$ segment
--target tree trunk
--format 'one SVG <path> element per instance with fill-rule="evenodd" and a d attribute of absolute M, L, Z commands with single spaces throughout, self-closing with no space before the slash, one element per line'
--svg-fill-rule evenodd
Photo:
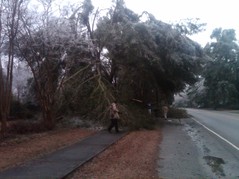
<path fill-rule="evenodd" d="M 0 138 L 5 136 L 7 129 L 7 115 L 2 114 L 0 117 L 0 120 L 1 124 L 0 122 L 1 125 Z"/>
<path fill-rule="evenodd" d="M 2 60 L 0 57 L 0 112 L 1 132 L 1 136 L 4 136 L 6 132 L 7 128 L 7 118 L 9 114 L 12 96 L 12 84 L 13 76 L 14 58 L 14 54 L 15 40 L 17 35 L 21 12 L 21 6 L 23 2 L 23 0 L 17 0 L 13 1 L 8 2 L 10 3 L 4 4 L 1 0 L 0 13 L 0 47 L 2 47 L 4 43 L 4 40 L 2 40 L 3 35 L 2 33 L 2 29 L 5 28 L 7 29 L 7 33 L 5 34 L 8 45 L 7 54 L 8 58 L 6 61 L 7 65 L 6 66 L 6 77 L 3 77 L 3 73 Z M 7 18 L 3 20 L 7 22 L 2 23 L 2 18 L 3 12 Z M 1 52 L 0 55 L 2 55 Z"/>
<path fill-rule="evenodd" d="M 43 113 L 43 124 L 46 129 L 51 130 L 55 127 L 55 120 L 53 114 L 51 110 L 44 110 Z"/>

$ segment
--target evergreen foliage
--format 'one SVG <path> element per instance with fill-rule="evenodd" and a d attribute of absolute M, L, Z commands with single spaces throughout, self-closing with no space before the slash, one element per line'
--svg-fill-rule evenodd
<path fill-rule="evenodd" d="M 219 28 L 213 30 L 211 37 L 214 41 L 206 45 L 204 49 L 206 53 L 210 58 L 205 65 L 203 73 L 203 78 L 204 84 L 203 91 L 196 90 L 194 86 L 189 94 L 191 100 L 197 103 L 200 107 L 219 108 L 238 108 L 239 106 L 239 72 L 239 59 L 238 61 L 239 47 L 236 41 L 236 37 L 235 30 L 231 29 L 224 29 Z"/>

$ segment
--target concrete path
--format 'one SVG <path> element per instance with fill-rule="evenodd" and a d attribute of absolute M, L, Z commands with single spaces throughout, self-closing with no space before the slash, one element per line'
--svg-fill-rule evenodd
<path fill-rule="evenodd" d="M 173 120 L 169 119 L 164 125 L 162 129 L 163 139 L 160 145 L 160 152 L 159 154 L 160 158 L 158 162 L 158 172 L 160 177 L 166 179 L 195 178 L 211 178 L 204 166 L 202 157 L 200 152 L 185 130 L 185 123 L 187 119 L 182 119 L 182 124 L 179 124 L 176 119 Z"/>
<path fill-rule="evenodd" d="M 98 154 L 114 143 L 125 135 L 127 134 L 123 132 L 116 134 L 114 133 L 110 134 L 106 131 L 102 131 L 81 141 L 73 145 L 59 150 L 49 154 L 43 157 L 29 162 L 17 167 L 11 168 L 0 173 L 0 179 L 62 179 Z"/>

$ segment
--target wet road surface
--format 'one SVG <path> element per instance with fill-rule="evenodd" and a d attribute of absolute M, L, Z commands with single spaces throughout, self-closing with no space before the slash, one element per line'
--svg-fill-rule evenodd
<path fill-rule="evenodd" d="M 239 114 L 228 114 L 229 118 L 226 114 L 217 114 L 215 116 L 210 112 L 208 117 L 205 115 L 209 112 L 200 110 L 200 112 L 190 109 L 189 113 L 193 116 L 192 111 L 195 113 L 195 117 L 181 120 L 183 124 L 179 124 L 177 120 L 168 121 L 164 123 L 163 129 L 163 139 L 160 145 L 160 148 L 158 164 L 158 172 L 160 177 L 167 178 L 239 178 L 239 151 L 234 147 L 204 127 L 208 124 L 204 121 L 210 121 L 210 126 L 207 127 L 218 132 L 223 129 L 228 130 L 228 126 L 225 126 L 225 122 L 221 119 L 223 127 L 219 127 L 219 129 L 213 125 L 212 121 L 218 119 L 220 115 L 226 118 L 233 124 L 234 120 L 239 120 L 236 116 Z M 233 129 L 224 137 L 233 136 L 235 132 L 233 127 Z M 220 126 L 218 120 L 214 124 Z M 204 116 L 202 120 L 200 120 L 200 116 Z M 210 116 L 214 116 L 209 120 Z M 232 141 L 237 144 L 233 139 Z"/>
<path fill-rule="evenodd" d="M 217 111 L 205 110 L 191 109 L 187 109 L 188 113 L 193 116 L 193 118 L 223 138 L 229 143 L 233 144 L 236 149 L 239 150 L 239 112 L 235 111 L 236 112 L 230 111 Z"/>

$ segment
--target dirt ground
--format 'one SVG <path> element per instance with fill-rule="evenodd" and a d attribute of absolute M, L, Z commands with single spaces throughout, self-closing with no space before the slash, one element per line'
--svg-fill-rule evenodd
<path fill-rule="evenodd" d="M 156 163 L 158 156 L 159 145 L 161 138 L 160 129 L 155 130 L 144 130 L 131 132 L 126 136 L 93 159 L 84 165 L 78 170 L 68 177 L 69 179 L 94 178 L 115 178 L 113 179 L 122 178 L 157 178 Z M 95 133 L 93 130 L 83 129 L 78 128 L 76 129 L 64 129 L 38 134 L 22 136 L 15 138 L 0 141 L 0 171 L 14 166 L 38 157 L 79 141 L 84 138 Z"/>
<path fill-rule="evenodd" d="M 66 146 L 74 143 L 94 133 L 94 131 L 85 129 L 60 129 L 54 131 L 37 134 L 25 135 L 20 135 L 12 138 L 8 138 L 0 141 L 0 171 L 14 166 L 49 153 Z"/>

